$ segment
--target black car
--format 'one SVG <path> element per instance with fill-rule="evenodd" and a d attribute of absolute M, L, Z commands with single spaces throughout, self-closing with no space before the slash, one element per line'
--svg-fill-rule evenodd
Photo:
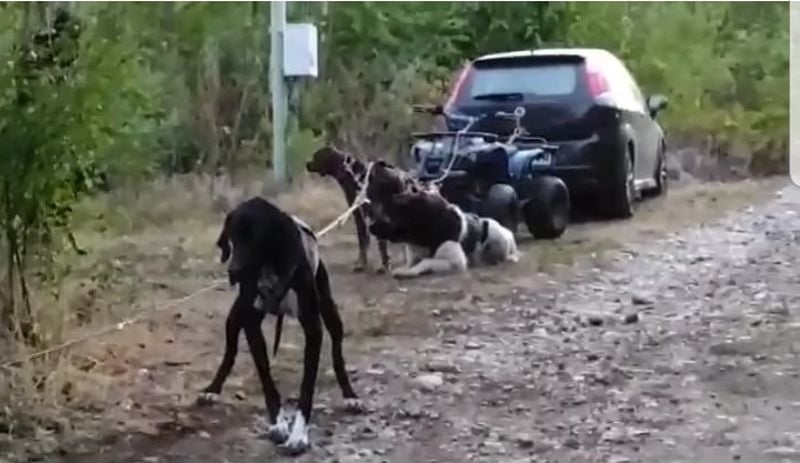
<path fill-rule="evenodd" d="M 559 146 L 557 151 L 545 164 L 540 160 L 536 167 L 538 171 L 561 178 L 567 185 L 572 196 L 589 196 L 597 200 L 600 207 L 611 217 L 626 218 L 633 215 L 635 201 L 643 192 L 666 193 L 667 185 L 664 132 L 656 119 L 658 112 L 666 107 L 667 99 L 659 94 L 645 98 L 634 79 L 620 60 L 605 49 L 542 49 L 492 54 L 475 59 L 463 68 L 444 108 L 446 113 L 476 116 L 499 111 L 512 111 L 519 106 L 526 108 L 522 126 L 533 136 L 544 137 L 549 143 Z M 472 130 L 507 136 L 515 129 L 514 123 L 502 118 L 486 118 Z M 457 130 L 463 126 L 463 118 L 446 118 L 448 130 Z"/>

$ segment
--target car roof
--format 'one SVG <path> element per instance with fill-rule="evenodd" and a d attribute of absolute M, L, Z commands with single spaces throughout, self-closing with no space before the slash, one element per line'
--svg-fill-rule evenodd
<path fill-rule="evenodd" d="M 485 61 L 489 61 L 499 59 L 507 59 L 522 58 L 534 56 L 579 56 L 585 58 L 595 57 L 600 58 L 616 57 L 608 50 L 596 48 L 543 48 L 541 49 L 535 49 L 511 51 L 484 55 L 474 60 L 474 62 Z"/>

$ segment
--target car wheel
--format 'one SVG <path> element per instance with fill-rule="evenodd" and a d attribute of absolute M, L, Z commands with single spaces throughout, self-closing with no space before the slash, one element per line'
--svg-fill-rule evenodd
<path fill-rule="evenodd" d="M 658 162 L 655 177 L 656 186 L 653 191 L 654 195 L 658 196 L 667 194 L 669 181 L 666 154 L 665 150 L 663 148 L 659 150 Z"/>
<path fill-rule="evenodd" d="M 616 174 L 612 180 L 612 184 L 607 199 L 606 207 L 610 218 L 617 218 L 621 219 L 633 217 L 634 212 L 634 205 L 636 194 L 634 170 L 632 159 L 632 152 L 630 146 L 626 145 L 623 155 Z"/>
<path fill-rule="evenodd" d="M 531 197 L 523 206 L 524 218 L 528 229 L 535 239 L 556 239 L 564 233 L 570 218 L 570 198 L 569 191 L 566 185 L 560 178 L 549 176 L 544 176 L 533 179 L 531 187 Z"/>
<path fill-rule="evenodd" d="M 517 210 L 518 204 L 518 198 L 515 190 L 509 184 L 496 184 L 491 186 L 483 203 L 482 211 L 482 215 L 495 219 L 503 226 L 515 233 L 518 225 L 518 215 Z"/>

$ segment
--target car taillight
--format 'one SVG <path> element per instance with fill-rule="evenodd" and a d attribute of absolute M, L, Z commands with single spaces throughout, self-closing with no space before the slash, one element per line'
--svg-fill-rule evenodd
<path fill-rule="evenodd" d="M 463 67 L 458 77 L 450 91 L 448 99 L 444 106 L 445 110 L 449 110 L 461 97 L 467 86 L 465 85 L 471 77 L 473 72 L 472 65 L 469 63 Z"/>
<path fill-rule="evenodd" d="M 587 65 L 586 70 L 586 78 L 588 90 L 592 98 L 596 98 L 609 90 L 608 83 L 602 72 Z"/>

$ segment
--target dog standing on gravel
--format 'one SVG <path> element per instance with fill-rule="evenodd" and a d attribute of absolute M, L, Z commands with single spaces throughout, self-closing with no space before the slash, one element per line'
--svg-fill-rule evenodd
<path fill-rule="evenodd" d="M 244 330 L 263 390 L 269 421 L 267 436 L 287 454 L 298 455 L 309 449 L 308 427 L 310 422 L 323 333 L 321 321 L 331 335 L 332 361 L 335 375 L 349 411 L 360 413 L 363 409 L 350 383 L 342 353 L 343 325 L 332 296 L 327 269 L 320 258 L 316 235 L 303 222 L 281 210 L 265 199 L 255 197 L 241 203 L 226 216 L 217 244 L 221 252 L 221 263 L 228 262 L 229 283 L 239 286 L 239 292 L 227 317 L 225 348 L 223 358 L 214 378 L 199 399 L 201 403 L 215 400 L 230 373 L 236 357 L 239 332 Z M 287 314 L 298 319 L 305 337 L 304 364 L 297 411 L 292 421 L 282 405 L 280 396 L 271 376 L 266 343 L 260 327 L 267 312 L 278 316 L 275 344 L 277 348 L 282 317 Z"/>
<path fill-rule="evenodd" d="M 465 213 L 457 206 L 450 203 L 436 192 L 415 190 L 397 193 L 385 202 L 385 218 L 372 224 L 369 230 L 375 235 L 393 242 L 406 244 L 406 267 L 394 269 L 393 275 L 398 278 L 412 278 L 427 274 L 438 274 L 466 271 L 469 265 L 485 264 L 491 265 L 506 261 L 516 262 L 520 257 L 513 234 L 495 220 Z"/>
<path fill-rule="evenodd" d="M 349 207 L 353 204 L 366 179 L 367 167 L 355 157 L 331 147 L 326 146 L 318 150 L 312 155 L 312 159 L 306 165 L 306 171 L 324 176 L 329 176 L 335 179 L 345 196 Z M 367 256 L 370 243 L 370 235 L 365 221 L 370 218 L 372 212 L 370 204 L 364 204 L 353 212 L 358 237 L 359 253 L 354 271 L 361 272 L 366 268 L 368 260 Z M 390 265 L 386 240 L 377 239 L 381 262 L 381 268 L 378 269 L 378 273 L 383 273 L 388 270 Z"/>

